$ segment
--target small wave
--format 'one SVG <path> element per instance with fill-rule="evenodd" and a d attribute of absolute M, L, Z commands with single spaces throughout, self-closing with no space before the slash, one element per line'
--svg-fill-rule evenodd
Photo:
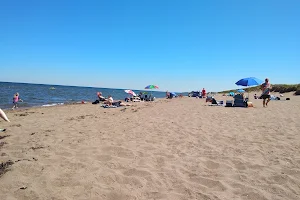
<path fill-rule="evenodd" d="M 55 103 L 51 104 L 47 104 L 41 106 L 43 107 L 48 107 L 60 105 L 63 105 L 65 103 Z"/>

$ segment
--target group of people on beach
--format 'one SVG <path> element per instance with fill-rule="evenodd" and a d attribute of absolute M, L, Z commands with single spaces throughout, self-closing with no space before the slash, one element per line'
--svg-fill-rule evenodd
<path fill-rule="evenodd" d="M 271 95 L 270 94 L 272 87 L 270 83 L 268 78 L 266 78 L 264 83 L 260 86 L 262 93 L 260 97 L 262 100 L 263 98 L 263 107 L 267 107 L 271 99 Z M 109 94 L 108 98 L 103 97 L 101 92 L 97 92 L 97 96 L 98 98 L 93 104 L 96 102 L 97 103 L 101 102 L 106 105 L 111 106 L 130 106 L 132 105 L 121 101 L 114 101 L 113 97 L 110 95 Z M 23 101 L 20 97 L 19 93 L 15 93 L 13 97 L 13 105 L 12 109 L 14 109 L 18 108 L 18 102 L 20 101 L 22 102 Z M 9 122 L 9 120 L 3 110 L 0 109 L 0 117 Z M 206 96 L 206 92 L 204 88 L 203 87 L 202 94 L 202 95 Z M 167 98 L 170 97 L 170 92 L 167 91 L 166 94 Z"/>
<path fill-rule="evenodd" d="M 120 101 L 114 101 L 113 97 L 110 95 L 109 94 L 108 98 L 105 98 L 102 94 L 101 92 L 97 92 L 97 95 L 98 99 L 91 104 L 97 104 L 101 102 L 102 102 L 103 105 L 112 106 L 118 106 L 116 107 L 123 106 L 131 106 L 131 104 L 127 104 L 119 100 Z"/>

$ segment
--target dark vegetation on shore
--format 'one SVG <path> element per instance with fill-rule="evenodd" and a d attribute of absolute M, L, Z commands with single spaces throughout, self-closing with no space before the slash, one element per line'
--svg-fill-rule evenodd
<path fill-rule="evenodd" d="M 297 95 L 300 95 L 300 84 L 272 84 L 272 87 L 271 92 L 287 93 L 288 92 L 296 92 L 293 94 Z M 256 87 L 242 88 L 247 92 L 261 91 L 260 90 L 260 86 L 254 86 Z M 228 90 L 219 92 L 219 93 L 223 93 L 236 92 L 236 88 L 235 90 Z"/>

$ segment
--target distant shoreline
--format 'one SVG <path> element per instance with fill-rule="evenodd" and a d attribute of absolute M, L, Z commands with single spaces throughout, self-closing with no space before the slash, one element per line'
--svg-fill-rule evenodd
<path fill-rule="evenodd" d="M 110 94 L 115 99 L 123 100 L 129 96 L 123 89 L 118 89 L 100 88 L 90 87 L 68 86 L 55 85 L 41 84 L 21 83 L 7 82 L 0 82 L 1 97 L 0 100 L 0 108 L 5 109 L 9 109 L 13 106 L 12 103 L 12 98 L 15 93 L 18 92 L 23 102 L 19 102 L 19 107 L 30 107 L 53 106 L 57 104 L 75 104 L 82 101 L 89 102 L 94 102 L 97 98 L 97 92 L 102 92 L 103 96 L 107 98 Z M 158 91 L 154 90 L 132 90 L 137 94 L 141 92 L 144 93 L 152 94 L 154 97 L 159 98 L 165 97 L 165 92 Z"/>

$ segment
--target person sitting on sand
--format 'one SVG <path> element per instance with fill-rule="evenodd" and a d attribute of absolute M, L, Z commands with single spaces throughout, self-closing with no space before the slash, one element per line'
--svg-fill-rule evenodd
<path fill-rule="evenodd" d="M 169 99 L 170 99 L 170 92 L 166 91 L 166 98 Z"/>
<path fill-rule="evenodd" d="M 108 105 L 111 106 L 113 102 L 113 99 L 111 95 L 110 96 L 109 94 L 108 99 L 103 103 Z"/>
<path fill-rule="evenodd" d="M 131 104 L 128 104 L 121 101 L 115 101 L 117 102 L 113 102 L 112 105 L 115 106 L 119 107 L 120 106 L 131 106 Z"/>
<path fill-rule="evenodd" d="M 99 101 L 106 101 L 105 97 L 103 97 L 101 92 L 97 92 L 97 95 L 99 99 Z"/>
<path fill-rule="evenodd" d="M 119 100 L 120 101 L 111 102 L 111 103 L 108 101 L 107 101 L 103 103 L 107 106 L 114 106 L 118 107 L 123 106 L 131 106 L 131 104 L 128 104 Z"/>

